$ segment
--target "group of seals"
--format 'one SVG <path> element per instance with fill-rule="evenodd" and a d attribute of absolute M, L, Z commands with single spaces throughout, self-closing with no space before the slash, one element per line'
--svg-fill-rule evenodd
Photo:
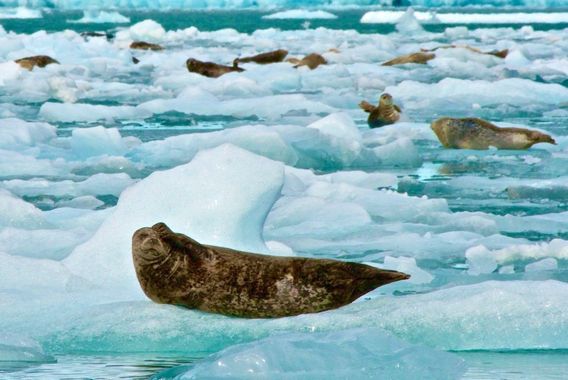
<path fill-rule="evenodd" d="M 369 114 L 367 122 L 370 128 L 377 128 L 397 122 L 400 118 L 401 109 L 397 105 L 393 103 L 392 97 L 389 93 L 385 93 L 380 96 L 378 105 L 374 106 L 366 101 L 360 101 L 359 107 Z"/>
<path fill-rule="evenodd" d="M 409 278 L 408 274 L 379 269 L 363 264 L 326 259 L 317 259 L 294 257 L 277 257 L 238 251 L 227 248 L 204 245 L 182 234 L 172 232 L 164 223 L 159 223 L 150 228 L 141 228 L 134 233 L 132 240 L 132 253 L 136 275 L 145 294 L 154 302 L 174 305 L 232 316 L 251 318 L 272 318 L 319 312 L 344 306 L 377 287 Z"/>
<path fill-rule="evenodd" d="M 478 118 L 453 118 L 445 117 L 434 121 L 430 126 L 444 147 L 458 149 L 470 149 L 483 150 L 492 147 L 500 149 L 527 149 L 538 143 L 545 143 L 556 144 L 555 140 L 550 136 L 538 131 L 521 128 L 500 128 L 489 122 Z"/>

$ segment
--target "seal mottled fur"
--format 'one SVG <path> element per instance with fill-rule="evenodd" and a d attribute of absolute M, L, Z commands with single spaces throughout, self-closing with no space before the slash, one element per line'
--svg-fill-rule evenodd
<path fill-rule="evenodd" d="M 400 56 L 383 63 L 382 66 L 392 66 L 396 65 L 412 63 L 419 64 L 425 64 L 429 61 L 435 58 L 435 54 L 427 52 L 419 52 Z"/>
<path fill-rule="evenodd" d="M 288 54 L 288 51 L 283 49 L 279 49 L 274 51 L 263 53 L 256 55 L 247 57 L 237 58 L 235 59 L 234 63 L 238 64 L 239 63 L 246 63 L 253 62 L 259 64 L 268 64 L 282 62 Z"/>
<path fill-rule="evenodd" d="M 132 244 L 133 261 L 138 279 L 145 294 L 154 302 L 184 306 L 189 308 L 239 317 L 258 318 L 280 317 L 325 311 L 345 305 L 377 287 L 409 278 L 406 274 L 394 271 L 383 270 L 362 264 L 326 259 L 317 259 L 294 257 L 277 257 L 243 252 L 226 248 L 203 245 L 185 235 L 172 232 L 164 223 L 159 223 L 150 228 L 141 228 L 134 233 Z"/>
<path fill-rule="evenodd" d="M 193 58 L 189 58 L 186 62 L 186 66 L 188 71 L 212 78 L 216 78 L 228 73 L 233 72 L 241 72 L 246 71 L 238 66 L 238 62 L 233 62 L 233 66 L 226 66 L 218 64 L 211 62 L 204 62 Z"/>
<path fill-rule="evenodd" d="M 550 136 L 544 133 L 538 131 L 521 128 L 500 128 L 489 122 L 478 118 L 453 118 L 445 117 L 432 122 L 431 127 L 444 147 L 448 148 L 465 149 L 473 149 L 480 150 L 487 149 L 491 146 L 500 149 L 508 149 L 517 150 L 528 149 L 533 145 L 539 143 L 545 143 L 556 144 L 555 140 Z"/>
<path fill-rule="evenodd" d="M 143 41 L 135 41 L 130 44 L 130 49 L 146 50 L 159 51 L 164 50 L 164 48 L 160 45 Z"/>
<path fill-rule="evenodd" d="M 359 102 L 359 107 L 369 114 L 368 121 L 367 119 L 368 125 L 372 128 L 377 128 L 397 122 L 400 118 L 401 109 L 397 105 L 393 103 L 392 97 L 389 93 L 385 93 L 380 96 L 378 105 L 374 106 L 366 101 Z"/>

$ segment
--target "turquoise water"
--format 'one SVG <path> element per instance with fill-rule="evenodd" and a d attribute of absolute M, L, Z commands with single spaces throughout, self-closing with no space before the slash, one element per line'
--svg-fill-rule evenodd
<path fill-rule="evenodd" d="M 407 341 L 453 352 L 467 361 L 466 379 L 563 379 L 568 371 L 568 318 L 566 314 L 568 235 L 568 24 L 447 25 L 426 23 L 423 31 L 397 33 L 395 25 L 360 24 L 364 10 L 330 10 L 339 17 L 331 20 L 265 20 L 266 11 L 119 11 L 132 20 L 125 25 L 67 23 L 82 17 L 82 12 L 50 10 L 38 19 L 0 19 L 3 28 L 15 34 L 1 35 L 0 64 L 36 52 L 53 55 L 63 64 L 12 75 L 6 65 L 0 75 L 0 124 L 15 128 L 0 141 L 0 185 L 2 202 L 13 202 L 0 220 L 0 243 L 3 260 L 10 260 L 0 273 L 0 331 L 32 338 L 57 362 L 20 362 L 4 367 L 0 379 L 101 378 L 147 378 L 162 370 L 195 363 L 218 350 L 280 332 L 308 332 L 376 325 Z M 415 259 L 413 278 L 430 275 L 431 280 L 382 288 L 355 305 L 324 314 L 268 321 L 230 319 L 149 303 L 131 280 L 129 253 L 129 215 L 137 212 L 112 213 L 123 205 L 158 203 L 169 196 L 167 188 L 147 199 L 123 198 L 122 190 L 145 181 L 150 174 L 190 163 L 196 152 L 229 143 L 287 165 L 283 194 L 272 203 L 254 205 L 270 214 L 256 233 L 267 241 L 277 241 L 298 255 L 385 264 L 388 258 L 407 257 Z M 484 117 L 495 122 L 545 130 L 556 138 L 558 146 L 540 144 L 526 151 L 443 150 L 427 124 L 441 115 Z M 314 71 L 294 70 L 284 64 L 269 67 L 247 66 L 244 74 L 211 80 L 189 75 L 182 64 L 191 55 L 228 64 L 237 56 L 279 47 L 286 47 L 295 57 L 315 50 L 324 53 L 331 63 Z M 451 48 L 425 66 L 385 68 L 379 62 L 434 44 L 443 45 L 457 42 L 489 50 L 508 47 L 512 52 L 506 61 Z M 403 108 L 403 123 L 370 132 L 357 103 L 362 99 L 375 100 L 382 91 L 389 91 Z M 306 126 L 336 112 L 343 112 L 354 124 L 327 121 L 350 134 L 330 137 Z M 153 39 L 166 46 L 165 52 L 130 52 L 125 48 L 134 36 Z M 196 26 L 197 30 L 163 34 L 155 27 L 120 37 L 128 27 L 147 19 L 155 20 L 169 32 Z M 84 38 L 66 31 L 108 31 L 118 37 L 114 40 Z M 245 200 L 250 188 L 235 175 L 228 189 Z M 160 218 L 191 218 L 193 210 L 163 209 Z M 117 133 L 80 135 L 100 125 Z M 481 245 L 491 254 L 476 258 L 475 249 Z M 554 259 L 552 266 L 538 267 L 541 259 Z M 209 196 L 191 188 L 191 198 Z M 137 67 L 130 62 L 132 54 L 142 59 Z M 340 176 L 358 170 L 356 179 Z M 82 109 L 81 104 L 102 107 Z"/>

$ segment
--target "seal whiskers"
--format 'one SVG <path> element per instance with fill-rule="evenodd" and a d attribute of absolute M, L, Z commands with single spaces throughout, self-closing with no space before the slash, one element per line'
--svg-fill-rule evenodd
<path fill-rule="evenodd" d="M 249 318 L 264 318 L 279 317 L 330 310 L 347 304 L 377 287 L 409 278 L 406 274 L 394 271 L 383 270 L 362 264 L 326 259 L 317 259 L 294 257 L 277 257 L 238 251 L 227 248 L 203 245 L 185 235 L 173 232 L 162 222 L 150 228 L 142 228 L 134 233 L 132 251 L 134 264 L 139 282 L 146 295 L 155 302 L 179 305 L 204 311 Z M 169 257 L 159 265 L 152 265 L 148 257 L 153 258 L 161 255 Z"/>

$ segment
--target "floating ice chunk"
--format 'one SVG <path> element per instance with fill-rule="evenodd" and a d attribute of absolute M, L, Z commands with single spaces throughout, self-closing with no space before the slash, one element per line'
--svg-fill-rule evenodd
<path fill-rule="evenodd" d="M 384 259 L 384 264 L 380 266 L 385 269 L 394 270 L 409 274 L 411 277 L 407 282 L 414 284 L 424 284 L 429 283 L 435 278 L 431 274 L 424 270 L 418 267 L 416 263 L 416 259 L 412 257 L 406 257 L 402 256 L 398 257 L 386 256 Z"/>
<path fill-rule="evenodd" d="M 497 260 L 494 253 L 483 246 L 477 246 L 471 248 L 466 251 L 465 256 L 469 265 L 468 273 L 471 275 L 478 275 L 482 274 L 491 273 L 497 269 Z"/>
<path fill-rule="evenodd" d="M 98 127 L 86 128 L 77 128 L 73 129 L 71 139 L 71 147 L 76 156 L 83 157 L 87 157 L 107 154 L 108 155 L 122 155 L 125 151 L 125 147 L 118 129 L 114 128 L 106 128 L 102 126 L 96 126 Z"/>
<path fill-rule="evenodd" d="M 66 207 L 86 209 L 95 209 L 104 205 L 104 202 L 90 195 L 85 195 L 87 196 L 82 196 L 74 198 L 70 200 L 60 201 L 56 203 L 56 207 Z"/>
<path fill-rule="evenodd" d="M 141 294 L 134 272 L 131 256 L 131 235 L 139 228 L 161 222 L 168 224 L 174 231 L 184 233 L 202 243 L 258 252 L 268 252 L 262 237 L 262 228 L 266 216 L 279 195 L 284 179 L 283 165 L 230 145 L 223 145 L 214 149 L 201 152 L 189 163 L 166 171 L 154 173 L 122 193 L 115 211 L 103 224 L 90 240 L 77 248 L 64 262 L 74 272 L 98 285 L 133 290 L 137 294 Z"/>
<path fill-rule="evenodd" d="M 40 107 L 39 116 L 45 120 L 49 121 L 66 122 L 75 122 L 77 121 L 92 122 L 100 120 L 125 119 L 142 119 L 151 116 L 151 113 L 147 112 L 137 107 L 127 106 L 106 106 L 102 105 L 57 103 L 47 102 Z"/>
<path fill-rule="evenodd" d="M 454 13 L 414 12 L 416 20 L 429 23 L 438 22 L 445 24 L 519 24 L 542 23 L 563 23 L 568 22 L 568 12 L 509 12 L 505 13 L 501 12 L 495 13 Z M 380 24 L 384 23 L 393 24 L 398 22 L 405 13 L 401 11 L 371 11 L 364 14 L 361 19 L 360 23 L 376 23 Z M 453 2 L 441 1 L 427 1 L 412 2 L 414 6 L 424 6 L 428 7 L 445 6 L 451 6 Z M 532 6 L 539 7 L 543 6 L 539 0 L 535 0 Z M 486 1 L 482 5 L 489 5 Z M 503 5 L 500 1 L 497 5 Z"/>
<path fill-rule="evenodd" d="M 360 328 L 324 333 L 301 333 L 277 335 L 257 341 L 231 347 L 205 359 L 175 378 L 180 379 L 256 379 L 260 378 L 273 379 L 357 379 L 365 378 L 388 379 L 460 379 L 465 371 L 465 362 L 455 355 L 407 343 L 377 328 Z M 167 371 L 153 379 L 168 378 Z M 177 374 L 180 369 L 173 369 Z"/>
<path fill-rule="evenodd" d="M 7 226 L 23 228 L 38 228 L 47 224 L 40 210 L 31 204 L 24 201 L 16 197 L 6 190 L 0 189 L 0 227 Z"/>
<path fill-rule="evenodd" d="M 15 151 L 0 149 L 0 172 L 3 177 L 40 176 L 60 175 L 65 165 L 64 161 L 59 159 L 54 160 L 38 159 L 32 156 Z"/>
<path fill-rule="evenodd" d="M 554 239 L 548 243 L 526 244 L 511 244 L 504 248 L 493 251 L 491 254 L 499 264 L 503 264 L 530 259 L 536 260 L 546 258 L 553 258 L 561 260 L 568 260 L 568 241 L 561 239 Z M 481 247 L 480 250 L 486 251 L 486 247 Z"/>
<path fill-rule="evenodd" d="M 507 265 L 499 268 L 498 273 L 501 274 L 514 274 L 515 272 L 515 270 L 514 265 Z"/>
<path fill-rule="evenodd" d="M 46 123 L 28 122 L 18 119 L 0 119 L 0 149 L 16 150 L 20 149 L 24 146 L 31 146 L 48 141 L 56 137 L 56 128 Z"/>
<path fill-rule="evenodd" d="M 38 342 L 29 338 L 4 333 L 0 333 L 0 373 L 4 373 L 7 371 L 11 371 L 42 363 L 54 363 L 57 361 L 54 358 L 44 353 L 42 348 Z"/>
<path fill-rule="evenodd" d="M 130 23 L 130 18 L 126 17 L 115 11 L 111 12 L 104 11 L 84 10 L 82 18 L 77 20 L 67 20 L 67 22 L 72 23 L 88 24 L 89 23 Z"/>
<path fill-rule="evenodd" d="M 124 33 L 128 33 L 128 39 L 135 40 L 140 40 L 150 42 L 161 42 L 166 36 L 166 31 L 160 24 L 155 21 L 149 19 L 137 23 L 133 25 L 126 31 L 117 33 L 117 39 L 123 39 Z"/>
<path fill-rule="evenodd" d="M 337 16 L 329 12 L 319 10 L 314 11 L 298 9 L 296 10 L 292 10 L 277 12 L 273 14 L 263 16 L 264 19 L 337 19 Z"/>
<path fill-rule="evenodd" d="M 418 167 L 422 164 L 422 160 L 417 149 L 410 138 L 402 138 L 395 141 L 373 149 L 374 153 L 380 158 L 382 164 L 389 166 L 402 167 Z"/>
<path fill-rule="evenodd" d="M 543 271 L 556 270 L 558 267 L 558 263 L 556 259 L 554 258 L 546 258 L 533 263 L 531 263 L 525 266 L 525 272 L 534 272 Z"/>
<path fill-rule="evenodd" d="M 0 63 L 0 86 L 4 86 L 6 81 L 13 81 L 17 79 L 23 70 L 18 64 L 13 61 L 6 62 Z"/>
<path fill-rule="evenodd" d="M 35 19 L 43 17 L 42 13 L 40 9 L 32 9 L 24 7 L 18 7 L 16 8 L 0 8 L 0 19 Z"/>
<path fill-rule="evenodd" d="M 403 33 L 419 33 L 424 32 L 424 30 L 420 23 L 413 13 L 415 13 L 413 8 L 409 7 L 405 13 L 397 20 L 396 24 L 396 28 L 398 32 Z"/>
<path fill-rule="evenodd" d="M 350 116 L 344 113 L 334 113 L 315 122 L 309 125 L 308 128 L 313 128 L 318 130 L 323 134 L 343 139 L 350 140 L 356 143 L 361 141 L 361 134 Z"/>
<path fill-rule="evenodd" d="M 332 183 L 348 183 L 360 187 L 372 189 L 392 187 L 396 185 L 398 182 L 396 175 L 388 173 L 377 173 L 379 172 L 368 173 L 360 171 L 340 171 L 333 173 L 320 176 L 319 179 L 328 179 Z"/>

